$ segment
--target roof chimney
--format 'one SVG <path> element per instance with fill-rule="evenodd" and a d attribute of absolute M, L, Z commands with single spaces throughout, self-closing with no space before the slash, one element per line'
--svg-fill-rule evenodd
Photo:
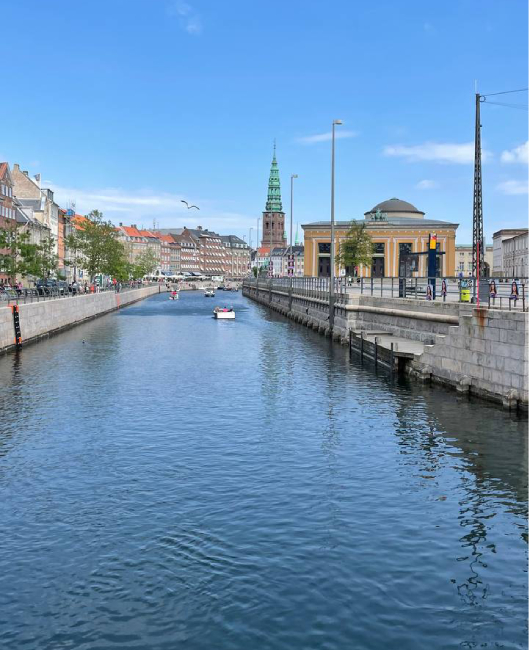
<path fill-rule="evenodd" d="M 13 166 L 13 170 L 20 171 L 19 164 L 17 163 L 16 162 Z"/>
<path fill-rule="evenodd" d="M 38 186 L 40 187 L 41 176 L 40 172 L 39 174 L 34 175 L 34 178 Z"/>
<path fill-rule="evenodd" d="M 197 230 L 202 230 L 202 226 L 198 225 L 200 226 L 197 226 Z"/>
<path fill-rule="evenodd" d="M 29 174 L 27 170 L 24 170 L 23 173 L 25 176 L 29 177 Z"/>
<path fill-rule="evenodd" d="M 123 227 L 123 223 L 121 222 L 119 222 L 119 226 L 122 227 Z"/>

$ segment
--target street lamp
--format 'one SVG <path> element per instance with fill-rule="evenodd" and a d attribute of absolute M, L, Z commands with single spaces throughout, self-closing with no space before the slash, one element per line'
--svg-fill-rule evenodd
<path fill-rule="evenodd" d="M 294 179 L 298 178 L 298 174 L 291 174 L 291 184 L 290 207 L 290 255 L 293 256 L 293 193 Z M 294 274 L 294 256 L 293 259 L 293 264 L 291 276 L 292 278 Z M 289 257 L 288 259 L 288 265 L 289 263 Z"/>
<path fill-rule="evenodd" d="M 332 146 L 331 169 L 331 212 L 330 235 L 330 273 L 329 296 L 329 321 L 330 335 L 333 336 L 334 318 L 334 286 L 335 264 L 335 234 L 334 205 L 335 199 L 334 195 L 335 189 L 335 126 L 342 125 L 342 120 L 333 120 L 332 125 Z"/>

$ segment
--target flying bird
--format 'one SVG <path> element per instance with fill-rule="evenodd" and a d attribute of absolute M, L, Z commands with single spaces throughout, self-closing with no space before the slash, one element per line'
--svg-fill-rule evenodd
<path fill-rule="evenodd" d="M 189 205 L 187 201 L 183 200 L 180 201 L 185 204 L 187 204 L 186 205 L 188 209 L 195 208 L 198 210 L 201 209 L 197 206 L 195 205 Z"/>

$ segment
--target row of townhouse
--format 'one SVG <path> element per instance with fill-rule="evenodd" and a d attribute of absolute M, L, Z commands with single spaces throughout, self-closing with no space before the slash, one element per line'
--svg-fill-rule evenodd
<path fill-rule="evenodd" d="M 141 256 L 150 251 L 157 262 L 157 271 L 171 275 L 181 273 L 181 248 L 178 242 L 174 241 L 172 237 L 157 231 L 138 229 L 137 225 L 125 226 L 121 222 L 116 229 L 117 230 L 118 238 L 124 245 L 128 259 L 131 264 L 136 264 L 139 260 Z"/>
<path fill-rule="evenodd" d="M 53 237 L 54 250 L 58 257 L 58 273 L 64 277 L 68 276 L 65 260 L 65 240 L 71 231 L 70 218 L 66 210 L 62 210 L 54 199 L 54 193 L 51 189 L 42 187 L 40 173 L 30 177 L 29 171 L 21 170 L 19 164 L 14 164 L 12 170 L 7 162 L 0 162 L 0 229 L 17 227 L 29 233 L 31 243 L 38 244 Z M 8 281 L 6 274 L 0 274 L 1 283 Z"/>
<path fill-rule="evenodd" d="M 293 263 L 293 277 L 304 277 L 304 246 L 300 245 L 293 245 L 292 250 L 288 247 L 273 247 L 271 256 L 269 247 L 260 247 L 253 253 L 252 260 L 252 267 L 263 273 L 269 274 L 270 271 L 274 277 L 289 277 L 289 255 L 292 254 L 294 258 Z"/>
<path fill-rule="evenodd" d="M 197 273 L 210 276 L 221 275 L 232 278 L 243 278 L 249 273 L 250 265 L 250 255 L 251 249 L 245 241 L 234 235 L 221 235 L 199 226 L 195 229 L 181 228 L 165 229 L 160 232 L 170 237 L 180 245 L 181 255 L 181 272 Z"/>
<path fill-rule="evenodd" d="M 120 223 L 116 230 L 119 238 L 125 246 L 129 262 L 134 263 L 145 251 L 151 251 L 157 262 L 157 271 L 166 274 L 193 273 L 211 276 L 222 275 L 233 278 L 241 278 L 247 275 L 250 269 L 250 248 L 245 241 L 234 235 L 223 236 L 199 226 L 195 229 L 182 228 L 161 230 L 140 230 L 135 223 L 129 227 Z M 40 174 L 31 176 L 28 171 L 21 170 L 19 164 L 14 164 L 12 170 L 7 162 L 0 162 L 0 228 L 19 226 L 30 232 L 31 243 L 39 243 L 53 237 L 54 250 L 58 257 L 58 274 L 70 281 L 77 273 L 68 263 L 68 252 L 65 245 L 68 235 L 82 225 L 83 217 L 70 210 L 64 210 L 55 202 L 53 189 L 42 187 Z M 7 281 L 7 277 L 0 275 L 0 280 Z"/>

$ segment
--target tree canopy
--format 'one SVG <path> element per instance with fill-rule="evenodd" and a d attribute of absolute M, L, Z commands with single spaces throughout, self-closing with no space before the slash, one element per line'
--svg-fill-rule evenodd
<path fill-rule="evenodd" d="M 56 271 L 58 263 L 58 258 L 54 250 L 55 240 L 51 235 L 39 244 L 32 243 L 30 233 L 18 226 L 14 225 L 0 229 L 0 270 L 14 281 L 17 276 L 31 276 L 39 278 L 46 278 Z"/>
<path fill-rule="evenodd" d="M 80 222 L 75 232 L 67 238 L 66 244 L 71 254 L 70 263 L 85 269 L 92 281 L 97 274 L 103 274 L 122 279 L 129 277 L 124 245 L 118 240 L 116 231 L 111 222 L 104 219 L 103 213 L 94 209 L 81 224 Z"/>
<path fill-rule="evenodd" d="M 351 223 L 345 239 L 341 243 L 337 259 L 338 264 L 344 267 L 357 267 L 361 265 L 368 265 L 372 263 L 373 247 L 372 240 L 366 229 L 366 223 L 357 223 L 354 219 Z"/>

